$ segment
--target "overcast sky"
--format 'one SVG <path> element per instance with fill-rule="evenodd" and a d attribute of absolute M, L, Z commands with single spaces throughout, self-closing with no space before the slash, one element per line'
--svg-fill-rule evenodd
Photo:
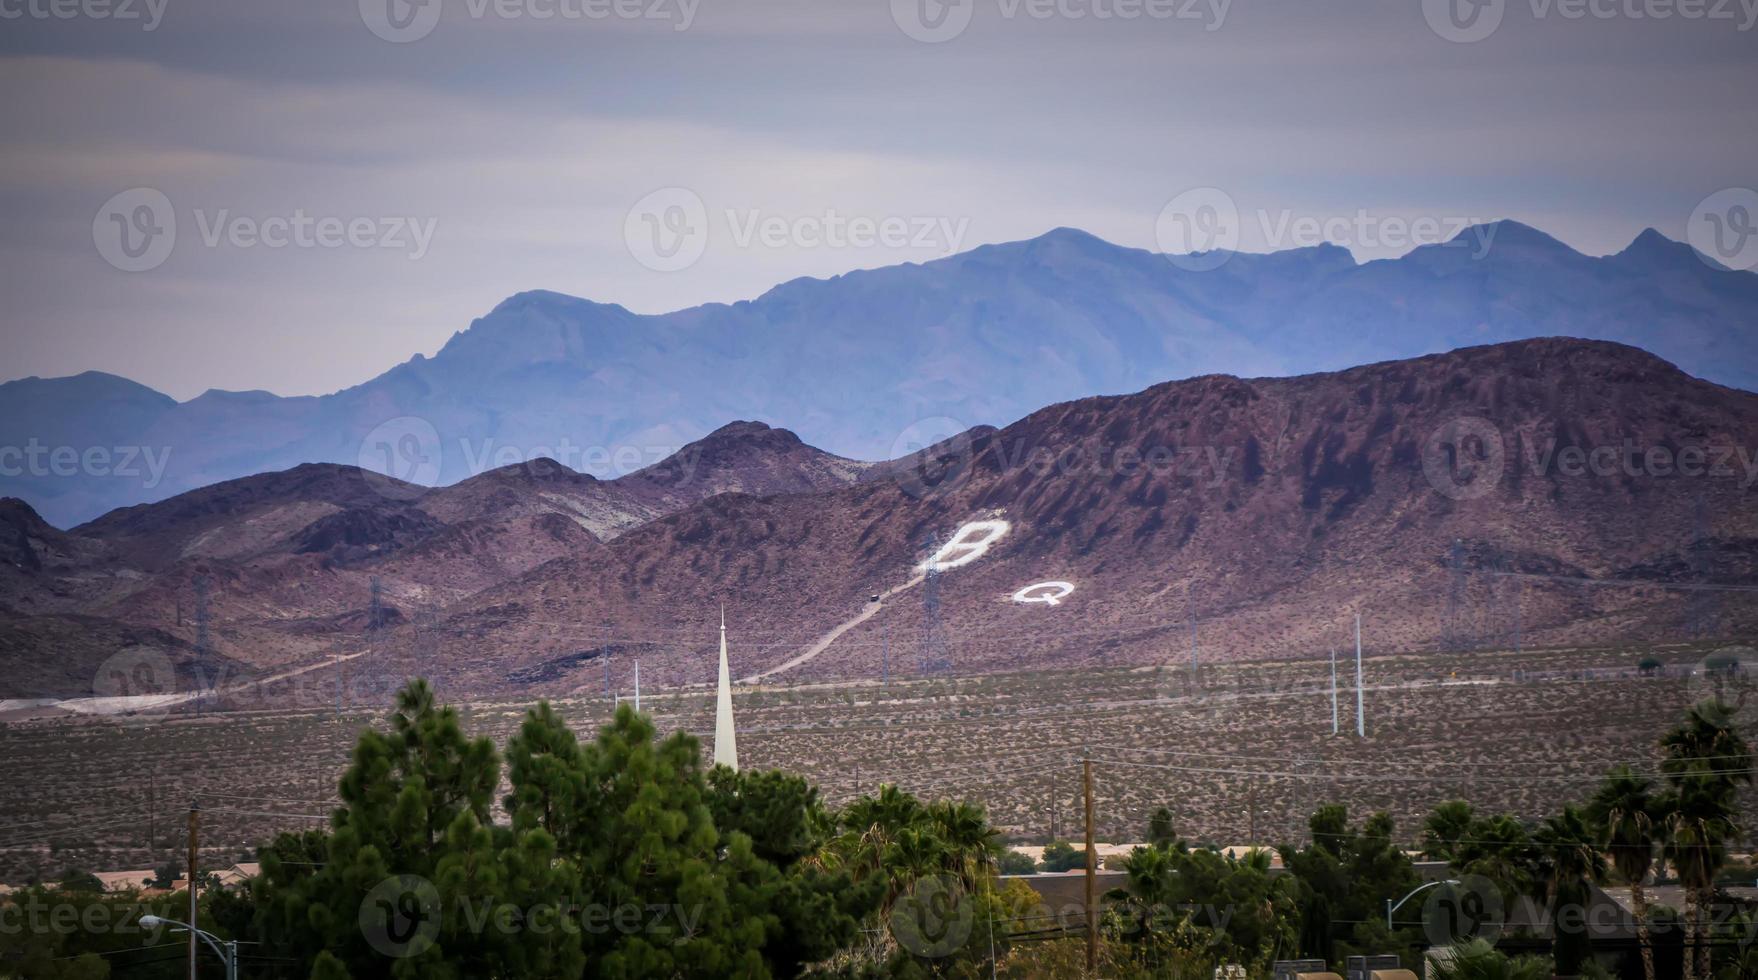
<path fill-rule="evenodd" d="M 0 379 L 106 370 L 187 399 L 211 387 L 319 394 L 361 382 L 418 352 L 430 353 L 510 293 L 542 287 L 651 312 L 753 297 L 785 279 L 916 260 L 1074 225 L 1121 244 L 1166 249 L 1167 202 L 1223 199 L 1237 209 L 1240 248 L 1308 245 L 1313 221 L 1362 259 L 1391 256 L 1467 221 L 1516 217 L 1592 255 L 1616 251 L 1648 225 L 1678 239 L 1706 196 L 1758 182 L 1758 0 L 1500 0 L 1450 11 L 1438 0 L 1170 0 L 626 0 L 248 0 L 0 0 L 0 247 L 5 306 Z"/>

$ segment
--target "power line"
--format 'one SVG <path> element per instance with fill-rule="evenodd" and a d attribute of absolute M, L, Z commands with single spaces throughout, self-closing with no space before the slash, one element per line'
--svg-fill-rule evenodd
<path fill-rule="evenodd" d="M 1103 764 L 1145 769 L 1154 769 L 1201 774 L 1230 775 L 1260 778 L 1271 778 L 1366 781 L 1434 783 L 1435 777 L 1431 775 L 1413 775 L 1358 773 L 1304 773 L 1289 771 L 1265 771 L 1143 763 L 1119 759 L 1099 760 Z M 1485 775 L 1469 777 L 1473 781 L 1510 782 L 1530 782 L 1536 779 L 1570 782 L 1596 782 L 1604 777 L 1600 773 L 1578 773 L 1573 775 L 1558 774 L 1508 776 Z M 1758 769 L 1741 769 L 1702 773 L 1730 775 L 1758 773 Z"/>

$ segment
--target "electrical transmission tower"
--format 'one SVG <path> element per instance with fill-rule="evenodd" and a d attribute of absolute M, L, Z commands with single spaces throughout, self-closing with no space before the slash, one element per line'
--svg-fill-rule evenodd
<path fill-rule="evenodd" d="M 375 633 L 382 628 L 384 619 L 383 612 L 383 591 L 381 579 L 376 574 L 370 578 L 370 602 L 369 609 L 368 630 Z"/>
<path fill-rule="evenodd" d="M 1692 539 L 1689 550 L 1690 572 L 1694 584 L 1705 585 L 1710 580 L 1713 544 L 1708 531 L 1707 508 L 1700 492 L 1695 498 Z M 1702 639 L 1714 635 L 1717 629 L 1717 611 L 1718 595 L 1714 590 L 1700 588 L 1687 591 L 1686 629 L 1689 636 L 1695 639 Z"/>
<path fill-rule="evenodd" d="M 204 574 L 194 579 L 196 628 L 194 673 L 197 687 L 196 707 L 198 712 L 202 710 L 209 692 L 210 672 L 210 637 L 209 580 Z"/>
<path fill-rule="evenodd" d="M 923 675 L 941 674 L 949 672 L 951 664 L 945 645 L 945 639 L 941 632 L 939 587 L 940 571 L 932 560 L 939 549 L 931 537 L 925 546 L 923 586 L 922 590 L 924 618 L 920 670 Z"/>
<path fill-rule="evenodd" d="M 1455 539 L 1450 549 L 1447 561 L 1449 572 L 1449 588 L 1442 639 L 1442 647 L 1449 652 L 1462 652 L 1472 645 L 1469 627 L 1466 621 L 1468 613 L 1465 607 L 1468 601 L 1467 592 L 1467 574 L 1462 540 Z"/>

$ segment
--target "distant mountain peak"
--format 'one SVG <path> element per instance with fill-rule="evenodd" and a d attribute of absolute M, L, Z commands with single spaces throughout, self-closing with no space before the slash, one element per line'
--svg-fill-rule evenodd
<path fill-rule="evenodd" d="M 1042 234 L 1031 241 L 1051 243 L 1064 243 L 1084 248 L 1100 248 L 1114 251 L 1122 247 L 1084 230 L 1068 226 L 1058 226 Z"/>
<path fill-rule="evenodd" d="M 524 482 L 568 481 L 597 482 L 597 478 L 589 474 L 579 472 L 546 455 L 528 460 L 510 464 L 489 470 L 472 479 L 514 480 Z"/>
<path fill-rule="evenodd" d="M 764 422 L 753 420 L 736 420 L 725 424 L 714 430 L 693 445 L 699 445 L 711 442 L 738 439 L 755 440 L 759 439 L 785 445 L 799 445 L 803 444 L 797 435 L 790 430 L 771 426 Z"/>
<path fill-rule="evenodd" d="M 506 312 L 519 312 L 530 308 L 595 309 L 625 313 L 629 312 L 619 304 L 599 302 L 548 289 L 532 289 L 518 292 L 501 301 L 491 311 L 490 315 Z"/>
<path fill-rule="evenodd" d="M 1629 245 L 1614 256 L 1613 260 L 1625 265 L 1634 265 L 1647 269 L 1674 267 L 1699 268 L 1709 268 L 1691 245 L 1669 238 L 1653 228 L 1647 228 L 1633 239 Z"/>
<path fill-rule="evenodd" d="M 855 482 L 867 464 L 840 457 L 806 444 L 792 431 L 751 420 L 739 420 L 721 426 L 704 437 L 688 444 L 660 462 L 629 475 L 625 479 L 677 490 L 691 484 L 757 492 L 799 492 Z"/>
<path fill-rule="evenodd" d="M 1483 243 L 1492 249 L 1499 246 L 1510 247 L 1525 247 L 1574 256 L 1583 254 L 1572 247 L 1539 229 L 1512 219 L 1503 219 L 1467 227 L 1449 241 L 1448 245 L 1476 245 Z"/>

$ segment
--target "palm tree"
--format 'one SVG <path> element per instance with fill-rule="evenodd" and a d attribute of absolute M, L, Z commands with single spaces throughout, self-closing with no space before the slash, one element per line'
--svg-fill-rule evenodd
<path fill-rule="evenodd" d="M 1726 857 L 1725 841 L 1734 835 L 1733 814 L 1725 794 L 1713 783 L 1700 779 L 1683 781 L 1661 801 L 1666 821 L 1664 853 L 1676 872 L 1685 891 L 1685 945 L 1684 980 L 1710 976 L 1709 944 L 1701 914 L 1704 902 Z"/>
<path fill-rule="evenodd" d="M 929 806 L 928 815 L 938 836 L 946 845 L 946 869 L 959 875 L 972 888 L 989 879 L 984 871 L 1001 849 L 1001 834 L 988 823 L 985 811 L 981 806 L 967 803 L 939 802 Z"/>
<path fill-rule="evenodd" d="M 1479 817 L 1470 824 L 1470 837 L 1456 842 L 1455 857 L 1449 862 L 1459 871 L 1484 877 L 1496 883 L 1511 905 L 1515 896 L 1535 894 L 1538 890 L 1532 876 L 1534 860 L 1530 836 L 1522 822 L 1509 814 L 1497 814 L 1489 817 Z"/>
<path fill-rule="evenodd" d="M 1671 787 L 1665 801 L 1667 839 L 1664 854 L 1676 869 L 1686 892 L 1686 951 L 1683 980 L 1711 976 L 1710 946 L 1701 921 L 1702 905 L 1713 889 L 1715 876 L 1726 860 L 1726 842 L 1740 835 L 1737 796 L 1739 785 L 1752 782 L 1753 752 L 1733 724 L 1733 713 L 1725 703 L 1713 698 L 1690 708 L 1685 721 L 1660 739 L 1665 756 L 1661 767 Z"/>
<path fill-rule="evenodd" d="M 1613 769 L 1588 805 L 1588 812 L 1598 832 L 1598 837 L 1620 875 L 1630 884 L 1632 905 L 1646 980 L 1655 980 L 1654 960 L 1644 883 L 1652 867 L 1661 832 L 1651 781 L 1637 776 L 1627 765 Z"/>
<path fill-rule="evenodd" d="M 1548 818 L 1534 835 L 1536 872 L 1535 880 L 1550 908 L 1557 967 L 1560 975 L 1576 975 L 1590 950 L 1590 943 L 1585 933 L 1565 932 L 1560 928 L 1562 907 L 1567 903 L 1584 907 L 1590 898 L 1593 884 L 1604 880 L 1607 864 L 1594 835 L 1577 807 L 1567 804 L 1559 815 Z"/>
<path fill-rule="evenodd" d="M 1459 841 L 1470 837 L 1476 815 L 1473 807 L 1465 801 L 1454 800 L 1441 803 L 1431 812 L 1424 822 L 1423 855 L 1428 858 L 1453 863 L 1459 860 L 1460 852 Z"/>
<path fill-rule="evenodd" d="M 1449 947 L 1450 955 L 1436 959 L 1431 977 L 1437 980 L 1547 980 L 1551 966 L 1537 956 L 1509 957 L 1499 952 L 1488 942 L 1481 938 Z"/>

